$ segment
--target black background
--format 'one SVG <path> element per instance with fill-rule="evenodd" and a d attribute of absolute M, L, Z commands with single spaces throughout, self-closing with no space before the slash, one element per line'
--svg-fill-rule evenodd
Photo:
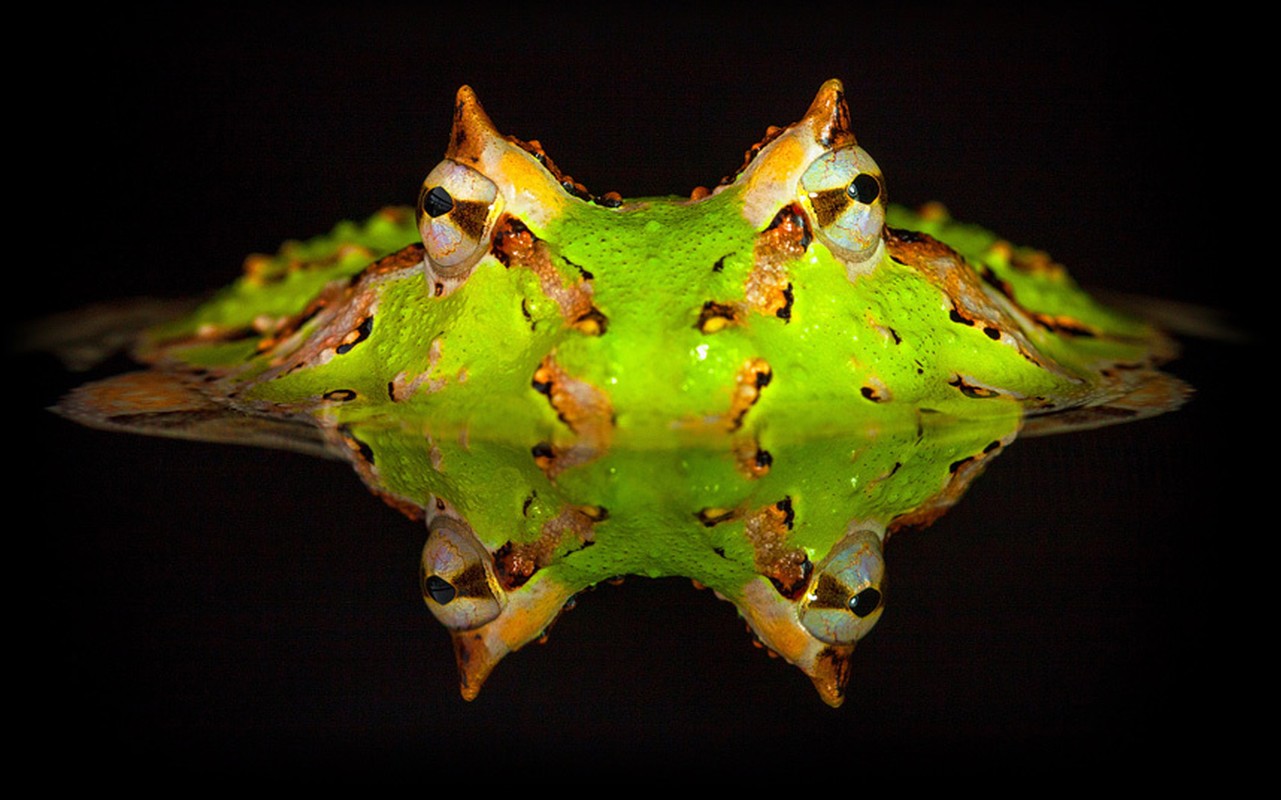
<path fill-rule="evenodd" d="M 459 700 L 449 638 L 421 604 L 415 578 L 423 531 L 368 494 L 347 466 L 281 453 L 83 430 L 41 410 L 78 381 L 44 357 L 23 356 L 18 429 L 35 484 L 13 483 L 11 505 L 32 554 L 13 561 L 24 585 L 21 721 L 34 748 L 100 758 L 126 772 L 143 763 L 225 777 L 269 769 L 282 778 L 349 775 L 420 778 L 457 772 L 490 786 L 553 785 L 603 766 L 645 780 L 688 768 L 726 777 L 771 774 L 820 785 L 878 775 L 910 782 L 932 769 L 1001 775 L 1026 769 L 1083 776 L 1082 768 L 1114 763 L 1132 775 L 1202 768 L 1208 748 L 1237 749 L 1226 715 L 1245 701 L 1252 676 L 1236 633 L 1251 614 L 1239 588 L 1250 548 L 1245 508 L 1260 505 L 1234 440 L 1247 436 L 1250 348 L 1194 341 L 1173 369 L 1201 390 L 1184 411 L 1129 426 L 1015 443 L 943 521 L 889 543 L 890 610 L 857 652 L 846 706 L 827 709 L 800 672 L 753 649 L 731 607 L 681 580 L 631 580 L 590 593 L 553 628 L 549 642 L 508 657 L 473 704 Z M 784 8 L 698 23 L 673 10 L 574 19 L 476 6 L 456 12 L 410 6 L 370 10 L 134 11 L 48 23 L 47 60 L 27 64 L 36 92 L 24 131 L 39 178 L 16 180 L 37 216 L 16 240 L 18 319 L 123 296 L 200 294 L 232 280 L 244 256 L 391 204 L 408 204 L 445 147 L 455 89 L 469 82 L 502 132 L 540 140 L 560 166 L 597 193 L 682 194 L 731 172 L 768 125 L 795 122 L 825 78 L 844 79 L 858 138 L 880 164 L 896 202 L 944 201 L 956 215 L 1052 252 L 1085 284 L 1230 308 L 1250 289 L 1225 263 L 1252 264 L 1248 235 L 1221 222 L 1234 189 L 1228 156 L 1251 147 L 1242 124 L 1220 109 L 1212 30 L 1149 25 L 1075 7 L 1051 11 L 863 5 L 841 12 Z"/>

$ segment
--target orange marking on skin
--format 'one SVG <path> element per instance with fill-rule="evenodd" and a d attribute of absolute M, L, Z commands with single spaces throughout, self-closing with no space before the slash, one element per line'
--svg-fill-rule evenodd
<path fill-rule="evenodd" d="M 606 445 L 613 431 L 613 410 L 608 396 L 598 388 L 571 376 L 549 355 L 543 359 L 533 376 L 533 383 L 536 389 L 547 396 L 558 417 L 576 433 L 593 444 Z"/>
<path fill-rule="evenodd" d="M 768 362 L 760 357 L 749 361 L 736 375 L 730 410 L 726 418 L 727 427 L 731 432 L 741 427 L 743 418 L 751 407 L 759 400 L 761 391 L 774 377 Z"/>

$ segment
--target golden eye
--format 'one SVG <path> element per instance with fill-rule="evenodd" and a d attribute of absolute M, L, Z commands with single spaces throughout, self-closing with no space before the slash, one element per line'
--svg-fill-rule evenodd
<path fill-rule="evenodd" d="M 824 153 L 807 168 L 800 181 L 801 199 L 813 221 L 815 230 L 836 255 L 852 262 L 860 262 L 872 256 L 877 250 L 884 224 L 885 193 L 880 170 L 870 156 L 860 146 L 851 146 Z"/>
<path fill-rule="evenodd" d="M 440 622 L 453 631 L 474 629 L 496 618 L 502 610 L 503 594 L 492 575 L 492 561 L 471 530 L 464 522 L 448 516 L 439 515 L 431 522 L 428 539 L 423 549 L 421 567 L 421 586 L 425 602 Z"/>
<path fill-rule="evenodd" d="M 493 182 L 477 171 L 451 160 L 447 159 L 436 166 L 425 179 L 419 197 L 417 212 L 420 234 L 427 254 L 428 278 L 455 284 L 465 278 L 474 264 L 488 252 L 499 205 L 497 190 Z"/>
<path fill-rule="evenodd" d="M 799 605 L 798 612 L 801 624 L 819 640 L 832 644 L 851 645 L 864 636 L 877 622 L 883 607 L 882 583 L 885 577 L 880 538 L 873 531 L 859 530 L 848 535 L 836 545 L 826 559 L 815 570 L 808 588 Z"/>

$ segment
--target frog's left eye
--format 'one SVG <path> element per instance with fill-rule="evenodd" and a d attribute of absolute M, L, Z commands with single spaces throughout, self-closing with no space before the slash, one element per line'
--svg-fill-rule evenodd
<path fill-rule="evenodd" d="M 502 610 L 502 592 L 493 576 L 491 560 L 468 526 L 459 520 L 441 514 L 432 521 L 422 555 L 421 582 L 424 599 L 432 613 L 448 628 L 453 631 L 474 629 L 496 618 Z"/>
<path fill-rule="evenodd" d="M 885 193 L 880 169 L 869 155 L 860 147 L 853 145 L 824 153 L 807 168 L 800 180 L 800 199 L 810 214 L 819 235 L 834 252 L 848 261 L 861 262 L 875 254 L 881 238 L 885 215 Z"/>
<path fill-rule="evenodd" d="M 479 172 L 447 158 L 436 166 L 425 178 L 419 198 L 417 212 L 419 230 L 428 258 L 429 280 L 434 277 L 438 282 L 456 283 L 465 278 L 471 268 L 489 249 L 495 219 L 499 210 L 499 197 L 495 184 Z"/>
<path fill-rule="evenodd" d="M 827 643 L 850 645 L 863 637 L 877 622 L 883 608 L 882 585 L 885 577 L 880 538 L 872 531 L 858 530 L 843 538 L 814 572 L 809 587 L 800 602 L 798 611 L 801 624 L 815 637 Z"/>

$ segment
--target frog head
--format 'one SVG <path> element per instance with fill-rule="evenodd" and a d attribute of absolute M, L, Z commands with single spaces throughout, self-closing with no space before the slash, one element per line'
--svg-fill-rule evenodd
<path fill-rule="evenodd" d="M 448 151 L 422 184 L 416 215 L 424 249 L 423 273 L 430 295 L 442 302 L 479 303 L 473 283 L 506 274 L 509 298 L 491 292 L 483 301 L 521 309 L 530 329 L 502 343 L 535 359 L 529 377 L 575 434 L 599 441 L 666 434 L 674 429 L 738 430 L 768 384 L 779 408 L 802 410 L 833 384 L 799 379 L 800 373 L 849 372 L 849 352 L 814 344 L 817 329 L 833 327 L 850 309 L 818 301 L 819 294 L 832 298 L 885 260 L 885 193 L 880 169 L 854 139 L 840 81 L 825 82 L 803 120 L 784 129 L 771 129 L 737 172 L 713 190 L 698 188 L 687 198 L 644 198 L 626 201 L 613 194 L 596 196 L 558 169 L 538 144 L 500 135 L 468 86 L 459 90 Z"/>
<path fill-rule="evenodd" d="M 746 585 L 738 604 L 740 612 L 762 643 L 810 676 L 824 702 L 836 707 L 842 703 L 849 678 L 850 662 L 856 643 L 870 632 L 882 615 L 885 569 L 882 548 L 882 534 L 863 524 L 851 523 L 845 534 L 813 569 L 799 593 L 790 596 L 769 580 L 754 580 Z"/>

